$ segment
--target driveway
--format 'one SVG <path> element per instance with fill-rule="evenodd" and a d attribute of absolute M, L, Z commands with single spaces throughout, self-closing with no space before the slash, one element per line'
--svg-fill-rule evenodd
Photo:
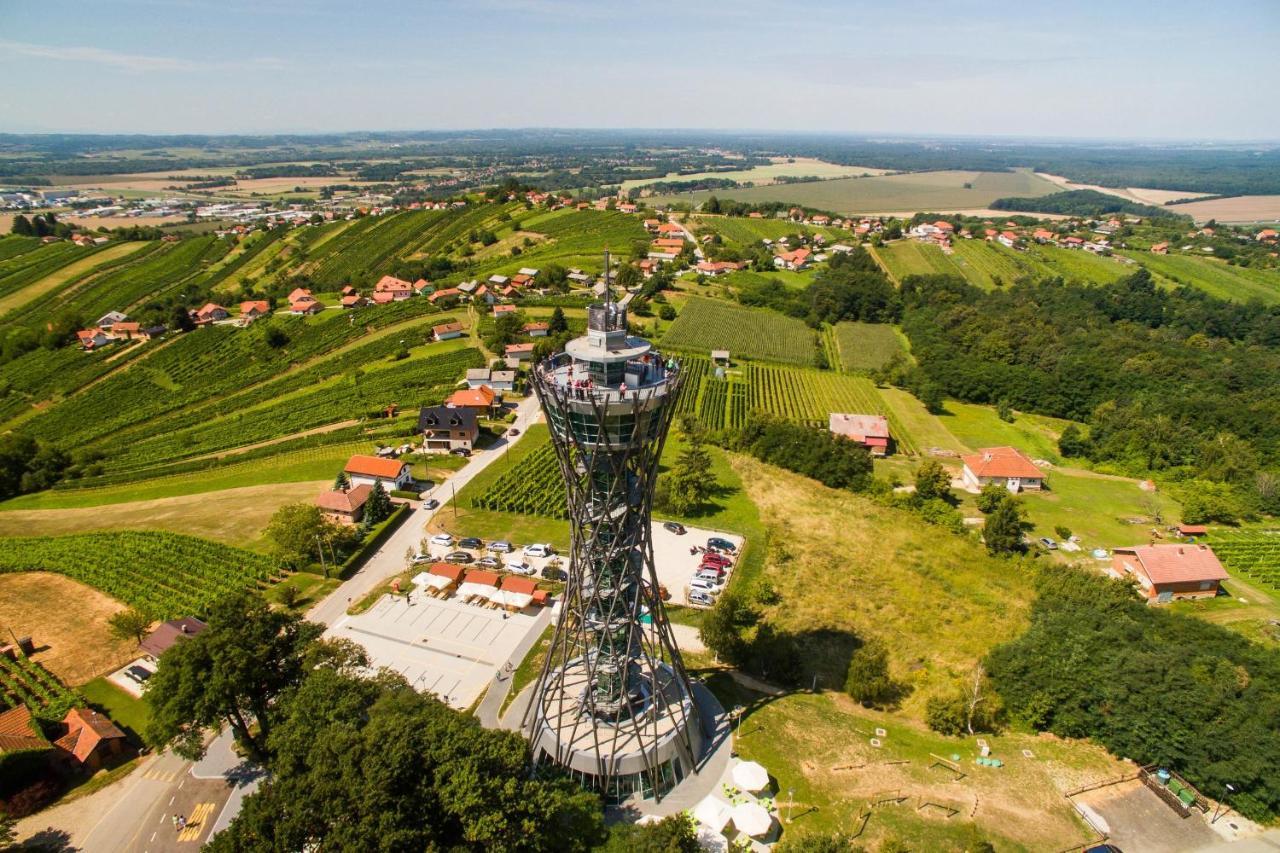
<path fill-rule="evenodd" d="M 405 568 L 405 552 L 410 549 L 417 551 L 419 543 L 426 535 L 425 527 L 439 509 L 429 510 L 421 503 L 387 540 L 379 550 L 367 560 L 362 568 L 311 609 L 307 615 L 308 620 L 331 626 L 344 616 L 350 603 L 359 600 Z M 511 425 L 521 431 L 515 438 L 501 438 L 490 448 L 475 451 L 468 464 L 442 484 L 424 495 L 424 499 L 435 497 L 443 506 L 453 493 L 502 456 L 507 446 L 520 441 L 527 433 L 528 429 L 541 415 L 536 397 L 530 396 L 517 405 L 517 420 Z"/>

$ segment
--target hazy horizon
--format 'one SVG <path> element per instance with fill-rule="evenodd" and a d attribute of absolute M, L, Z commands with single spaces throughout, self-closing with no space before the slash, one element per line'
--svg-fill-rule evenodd
<path fill-rule="evenodd" d="M 862 136 L 1005 138 L 1023 140 L 1170 142 L 1269 142 L 1280 139 L 1280 111 L 1267 108 L 1266 87 L 1250 83 L 1280 78 L 1280 5 L 1163 3 L 1158 13 L 1097 2 L 1020 8 L 1006 15 L 967 2 L 899 10 L 878 5 L 821 0 L 799 9 L 760 0 L 727 3 L 698 2 L 642 12 L 615 2 L 585 3 L 574 0 L 479 0 L 464 7 L 437 3 L 382 2 L 359 10 L 327 0 L 309 4 L 139 0 L 81 8 L 21 2 L 0 10 L 0 69 L 9 83 L 0 94 L 0 132 L 33 133 L 257 135 L 480 130 L 682 130 L 713 133 L 813 133 Z"/>

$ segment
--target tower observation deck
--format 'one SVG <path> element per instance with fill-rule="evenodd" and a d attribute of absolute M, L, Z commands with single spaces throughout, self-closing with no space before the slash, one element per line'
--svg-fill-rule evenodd
<path fill-rule="evenodd" d="M 611 301 L 589 306 L 587 334 L 567 343 L 565 351 L 534 366 L 532 384 L 546 414 L 567 493 L 572 542 L 567 585 L 551 647 L 523 721 L 536 761 L 556 763 L 615 803 L 633 796 L 660 798 L 696 768 L 706 740 L 691 688 L 658 591 L 651 535 L 651 503 L 659 459 L 683 381 L 678 361 L 663 358 L 648 341 L 628 334 L 626 308 Z"/>

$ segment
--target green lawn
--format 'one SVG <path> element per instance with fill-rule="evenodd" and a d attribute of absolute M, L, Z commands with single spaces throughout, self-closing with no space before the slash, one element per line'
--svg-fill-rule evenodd
<path fill-rule="evenodd" d="M 912 239 L 904 239 L 873 248 L 872 252 L 890 277 L 899 282 L 908 275 L 921 275 L 942 274 L 963 275 L 963 271 L 957 266 L 955 262 L 936 245 L 923 243 Z"/>
<path fill-rule="evenodd" d="M 946 414 L 938 417 L 945 429 L 971 450 L 997 446 L 1012 446 L 1035 458 L 1046 459 L 1057 464 L 1062 460 L 1057 448 L 1057 437 L 1069 422 L 1064 420 L 1037 415 L 1018 413 L 1012 423 L 1001 420 L 993 407 L 948 400 L 946 404 Z"/>
<path fill-rule="evenodd" d="M 931 414 L 926 410 L 923 404 L 907 391 L 895 388 L 879 388 L 878 390 L 890 413 L 907 433 L 911 443 L 923 453 L 927 455 L 929 448 L 936 447 L 959 453 L 967 452 L 967 448 L 950 432 L 939 417 Z"/>
<path fill-rule="evenodd" d="M 1259 270 L 1231 266 L 1218 259 L 1175 254 L 1161 256 L 1145 252 L 1132 251 L 1121 253 L 1149 269 L 1168 285 L 1186 284 L 1215 297 L 1240 302 L 1256 299 L 1266 305 L 1280 304 L 1280 272 Z"/>
<path fill-rule="evenodd" d="M 893 325 L 852 322 L 840 322 L 834 328 L 834 337 L 839 354 L 841 368 L 850 371 L 870 371 L 885 365 L 897 354 L 908 355 L 908 346 L 905 336 Z"/>
<path fill-rule="evenodd" d="M 1139 489 L 1137 481 L 1084 473 L 1072 474 L 1057 469 L 1048 474 L 1049 489 L 1040 493 L 1024 492 L 1023 499 L 1030 521 L 1036 526 L 1030 535 L 1036 538 L 1045 536 L 1058 539 L 1055 527 L 1061 525 L 1080 537 L 1082 547 L 1087 551 L 1098 547 L 1109 548 L 1147 543 L 1150 529 L 1154 524 L 1129 524 L 1124 519 L 1148 517 L 1148 511 L 1143 503 L 1152 495 Z M 1180 517 L 1180 505 L 1162 490 L 1154 496 L 1160 503 L 1166 522 Z M 1063 555 L 1075 558 L 1081 555 Z"/>
<path fill-rule="evenodd" d="M 292 609 L 297 612 L 304 612 L 342 584 L 337 578 L 325 578 L 321 575 L 308 572 L 297 572 L 266 590 L 265 597 L 273 603 L 281 603 L 285 588 L 297 589 L 299 597 Z"/>
<path fill-rule="evenodd" d="M 144 700 L 135 698 L 103 677 L 99 677 L 81 686 L 77 689 L 93 707 L 105 713 L 137 743 L 141 743 L 143 734 L 150 720 L 150 709 Z"/>

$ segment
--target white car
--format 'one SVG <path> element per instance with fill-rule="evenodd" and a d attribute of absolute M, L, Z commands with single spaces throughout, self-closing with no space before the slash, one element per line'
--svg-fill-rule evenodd
<path fill-rule="evenodd" d="M 503 540 L 498 540 L 489 543 L 488 548 L 491 551 L 498 553 L 509 553 L 514 551 L 515 547 L 511 542 Z"/>
<path fill-rule="evenodd" d="M 453 546 L 454 540 L 451 535 L 444 533 L 433 536 L 430 540 L 431 544 L 446 547 Z"/>
<path fill-rule="evenodd" d="M 694 576 L 694 579 L 705 580 L 714 587 L 717 588 L 723 585 L 725 581 L 724 576 L 720 573 L 708 570 L 698 571 Z"/>
<path fill-rule="evenodd" d="M 712 596 L 716 595 L 720 591 L 718 586 L 703 578 L 695 576 L 690 581 L 689 586 L 690 592 L 702 592 Z"/>
<path fill-rule="evenodd" d="M 411 558 L 410 563 L 412 565 L 419 565 L 419 564 L 436 562 L 436 559 L 428 554 L 416 554 Z"/>
<path fill-rule="evenodd" d="M 524 576 L 532 576 L 536 574 L 536 570 L 529 564 L 521 562 L 512 562 L 505 565 L 506 570 Z"/>
<path fill-rule="evenodd" d="M 523 548 L 524 555 L 528 557 L 548 557 L 554 554 L 554 549 L 548 544 L 540 544 L 536 543 L 528 545 Z"/>

